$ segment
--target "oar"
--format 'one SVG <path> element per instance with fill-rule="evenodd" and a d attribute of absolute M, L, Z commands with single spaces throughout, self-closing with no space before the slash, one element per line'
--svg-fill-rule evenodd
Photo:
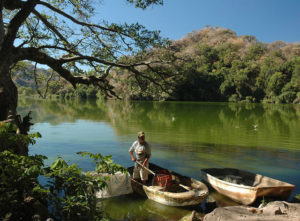
<path fill-rule="evenodd" d="M 136 161 L 137 164 L 141 166 L 141 167 L 149 172 L 155 176 L 152 178 L 152 186 L 153 186 L 155 181 L 155 177 L 158 175 L 151 170 L 146 167 L 143 166 L 140 162 Z M 164 191 L 166 189 L 167 179 L 163 188 Z"/>
<path fill-rule="evenodd" d="M 137 164 L 141 166 L 141 167 L 149 172 L 155 176 L 152 178 L 152 183 L 151 181 L 152 185 L 153 186 L 155 181 L 155 177 L 158 175 L 151 170 L 141 164 L 140 162 L 136 161 L 135 161 Z"/>
<path fill-rule="evenodd" d="M 156 176 L 156 173 L 155 173 L 151 170 L 141 164 L 140 162 L 136 161 L 135 161 L 137 164 L 141 166 L 141 167 L 149 172 L 155 176 Z"/>

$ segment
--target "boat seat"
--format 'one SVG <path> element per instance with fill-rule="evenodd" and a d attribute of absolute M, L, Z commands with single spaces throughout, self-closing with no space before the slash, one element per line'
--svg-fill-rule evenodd
<path fill-rule="evenodd" d="M 164 187 L 158 186 L 151 186 L 152 189 L 156 191 L 163 191 L 166 189 Z"/>
<path fill-rule="evenodd" d="M 236 184 L 238 184 L 242 183 L 243 178 L 241 176 L 231 175 L 226 175 L 224 176 L 218 176 L 217 178 L 222 180 L 228 182 Z"/>

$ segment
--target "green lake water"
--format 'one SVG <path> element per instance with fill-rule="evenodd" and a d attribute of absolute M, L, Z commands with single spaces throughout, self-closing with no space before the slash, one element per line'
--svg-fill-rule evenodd
<path fill-rule="evenodd" d="M 30 154 L 42 154 L 48 157 L 46 163 L 50 163 L 58 156 L 62 156 L 71 163 L 76 163 L 85 170 L 90 170 L 95 167 L 88 159 L 78 156 L 75 152 L 86 151 L 108 155 L 112 155 L 115 162 L 127 167 L 132 165 L 128 151 L 130 146 L 137 136 L 137 132 L 141 130 L 145 131 L 146 138 L 152 147 L 152 162 L 180 173 L 198 179 L 201 168 L 216 167 L 233 167 L 265 175 L 297 185 L 294 193 L 300 193 L 300 105 L 277 105 L 218 103 L 196 102 L 176 102 L 106 101 L 108 102 L 90 100 L 84 101 L 52 101 L 25 99 L 20 99 L 18 111 L 23 115 L 32 109 L 34 125 L 31 130 L 41 132 L 43 137 L 37 141 L 37 144 L 30 148 Z M 113 220 L 176 220 L 189 212 L 189 209 L 167 207 L 139 197 L 130 196 L 101 201 L 102 206 Z"/>

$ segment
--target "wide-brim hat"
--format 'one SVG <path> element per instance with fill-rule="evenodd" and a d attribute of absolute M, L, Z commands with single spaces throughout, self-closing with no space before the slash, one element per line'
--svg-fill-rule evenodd
<path fill-rule="evenodd" d="M 145 133 L 143 131 L 139 131 L 141 132 L 138 132 L 138 137 L 145 137 Z"/>

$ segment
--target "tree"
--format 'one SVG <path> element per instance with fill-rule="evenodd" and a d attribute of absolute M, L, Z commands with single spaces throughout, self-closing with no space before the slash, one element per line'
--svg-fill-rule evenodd
<path fill-rule="evenodd" d="M 148 67 L 155 72 L 154 68 L 150 67 L 158 61 L 136 62 L 129 58 L 139 51 L 144 51 L 151 47 L 163 46 L 167 41 L 161 38 L 158 31 L 149 31 L 139 24 L 118 24 L 105 22 L 99 23 L 93 23 L 94 5 L 91 0 L 0 0 L 0 121 L 6 120 L 14 122 L 21 128 L 22 123 L 16 112 L 18 97 L 18 91 L 12 79 L 11 69 L 20 62 L 26 60 L 39 64 L 46 65 L 63 78 L 70 82 L 75 89 L 78 84 L 94 85 L 98 87 L 108 96 L 115 96 L 113 88 L 108 79 L 110 70 L 114 68 L 121 68 L 130 71 L 133 78 L 146 79 L 155 83 L 155 78 L 141 73 L 138 67 Z M 164 0 L 125 0 L 138 8 L 145 9 L 151 5 L 162 5 Z M 93 70 L 93 75 L 89 74 L 88 68 Z"/>

